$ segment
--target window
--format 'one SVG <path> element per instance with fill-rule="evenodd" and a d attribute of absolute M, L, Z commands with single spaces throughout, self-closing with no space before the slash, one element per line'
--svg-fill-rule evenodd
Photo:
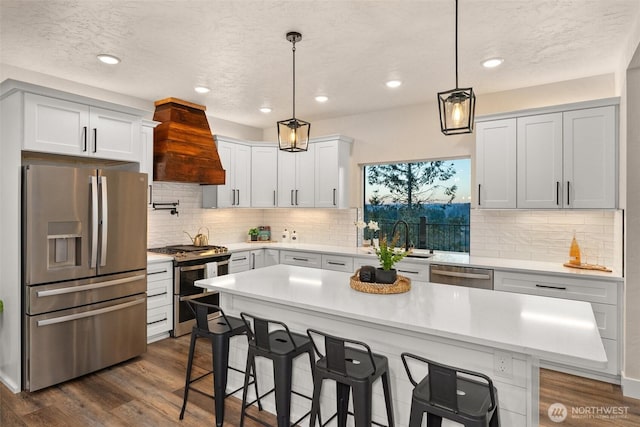
<path fill-rule="evenodd" d="M 469 252 L 470 184 L 470 159 L 452 159 L 444 160 L 386 164 L 364 165 L 364 222 L 377 221 L 380 227 L 379 236 L 391 240 L 394 226 L 398 221 L 405 221 L 408 225 L 409 244 L 417 248 L 446 251 Z M 400 227 L 396 231 L 399 237 L 399 245 L 405 246 L 405 229 Z M 364 239 L 375 237 L 370 229 L 365 229 Z"/>

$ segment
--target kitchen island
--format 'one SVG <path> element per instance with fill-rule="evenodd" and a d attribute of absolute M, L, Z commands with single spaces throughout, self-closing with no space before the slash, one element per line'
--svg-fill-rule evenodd
<path fill-rule="evenodd" d="M 384 354 L 389 358 L 391 372 L 395 414 L 398 425 L 407 425 L 412 389 L 400 361 L 400 353 L 407 351 L 444 363 L 484 373 L 492 377 L 498 390 L 502 424 L 512 426 L 538 426 L 539 362 L 543 360 L 567 364 L 578 363 L 601 367 L 607 361 L 591 307 L 588 303 L 583 302 L 426 283 L 413 281 L 410 292 L 393 295 L 378 295 L 361 293 L 349 288 L 349 273 L 285 265 L 276 266 L 198 281 L 196 285 L 221 292 L 220 304 L 228 314 L 237 315 L 242 311 L 286 322 L 293 331 L 303 332 L 310 327 L 336 335 L 358 339 L 368 343 L 374 351 Z M 310 396 L 312 387 L 307 361 L 298 360 L 295 366 L 294 388 Z M 246 355 L 246 339 L 237 339 L 232 342 L 231 362 L 235 366 L 243 366 Z M 267 390 L 273 382 L 269 364 L 259 359 L 258 371 L 261 390 Z M 384 422 L 385 416 L 381 388 L 375 385 L 373 413 L 375 421 Z M 333 411 L 335 399 L 331 398 L 334 388 L 323 386 L 323 413 L 330 415 Z M 309 406 L 305 400 L 294 398 L 291 412 L 295 415 L 304 413 Z M 241 377 L 230 377 L 230 387 L 241 383 Z M 274 404 L 265 401 L 267 410 L 274 412 Z"/>

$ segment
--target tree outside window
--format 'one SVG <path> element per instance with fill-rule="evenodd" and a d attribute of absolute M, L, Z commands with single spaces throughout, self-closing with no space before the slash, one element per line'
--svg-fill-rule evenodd
<path fill-rule="evenodd" d="M 393 225 L 401 219 L 409 224 L 409 244 L 417 248 L 446 251 L 469 252 L 470 182 L 470 159 L 443 160 L 386 164 L 366 165 L 364 169 L 365 183 L 364 218 L 366 222 L 373 220 L 379 223 L 381 236 L 391 236 Z M 400 243 L 404 245 L 404 229 L 400 235 Z"/>

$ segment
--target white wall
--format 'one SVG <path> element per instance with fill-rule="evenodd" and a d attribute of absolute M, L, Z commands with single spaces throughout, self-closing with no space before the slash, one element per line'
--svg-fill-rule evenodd
<path fill-rule="evenodd" d="M 626 259 L 624 341 L 625 345 L 624 354 L 624 364 L 622 385 L 625 395 L 640 398 L 640 170 L 638 166 L 640 162 L 640 124 L 637 119 L 640 115 L 640 67 L 628 69 L 626 84 L 626 103 L 627 107 L 626 122 L 626 159 L 627 171 L 626 180 L 627 184 L 626 199 Z"/>

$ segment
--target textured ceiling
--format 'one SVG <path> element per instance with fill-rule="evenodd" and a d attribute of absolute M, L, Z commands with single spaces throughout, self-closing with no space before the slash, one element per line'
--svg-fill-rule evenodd
<path fill-rule="evenodd" d="M 454 0 L 321 1 L 184 0 L 180 1 L 71 0 L 0 0 L 0 62 L 152 101 L 168 97 L 176 97 L 207 105 L 207 114 L 256 127 L 274 126 L 276 121 L 291 117 L 291 44 L 284 38 L 287 31 L 301 31 L 303 38 L 296 46 L 296 117 L 307 121 L 434 101 L 436 92 L 454 88 Z M 459 0 L 460 87 L 471 86 L 479 94 L 614 72 L 620 62 L 622 50 L 640 13 L 640 0 Z M 105 66 L 96 60 L 97 53 L 111 53 L 123 59 L 118 66 Z M 481 60 L 495 56 L 504 57 L 505 63 L 495 70 L 483 69 Z M 385 81 L 392 78 L 403 80 L 403 86 L 392 91 L 384 86 Z M 204 83 L 213 90 L 207 95 L 195 94 L 193 86 Z M 312 99 L 319 94 L 330 96 L 328 102 L 320 105 Z M 270 106 L 274 111 L 267 115 L 257 111 L 260 106 Z"/>

